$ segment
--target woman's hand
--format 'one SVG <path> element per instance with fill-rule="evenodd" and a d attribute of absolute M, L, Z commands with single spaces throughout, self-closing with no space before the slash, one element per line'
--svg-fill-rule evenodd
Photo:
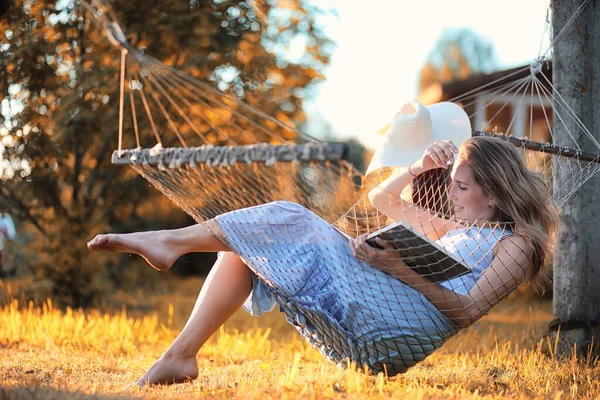
<path fill-rule="evenodd" d="M 363 261 L 372 267 L 386 273 L 403 282 L 411 286 L 430 282 L 407 266 L 401 258 L 398 252 L 388 243 L 376 237 L 374 241 L 384 249 L 378 249 L 373 247 L 366 243 L 367 234 L 363 234 L 354 239 L 350 239 L 350 246 L 355 257 Z"/>
<path fill-rule="evenodd" d="M 420 160 L 412 166 L 411 173 L 421 173 L 432 169 L 441 168 L 447 169 L 450 164 L 454 163 L 456 154 L 458 154 L 458 148 L 451 140 L 444 140 L 442 141 L 437 141 L 428 146 Z M 420 166 L 420 170 L 414 170 Z"/>
<path fill-rule="evenodd" d="M 378 238 L 374 240 L 382 249 L 375 248 L 366 243 L 367 234 L 362 234 L 355 238 L 350 240 L 350 247 L 355 257 L 369 265 L 384 272 L 390 273 L 397 267 L 399 263 L 404 264 L 400 258 L 398 252 L 388 243 Z"/>

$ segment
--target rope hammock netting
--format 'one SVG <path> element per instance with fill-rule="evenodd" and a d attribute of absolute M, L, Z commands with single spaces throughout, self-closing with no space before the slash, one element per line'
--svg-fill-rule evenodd
<path fill-rule="evenodd" d="M 131 47 L 117 24 L 109 20 L 98 5 L 89 8 L 111 41 L 121 49 L 119 148 L 113 153 L 113 164 L 128 165 L 239 254 L 253 272 L 253 290 L 244 307 L 257 316 L 278 306 L 304 337 L 334 363 L 352 361 L 375 372 L 401 373 L 429 355 L 459 330 L 473 323 L 470 316 L 484 314 L 525 279 L 524 265 L 536 257 L 535 253 L 520 254 L 511 248 L 521 243 L 516 237 L 531 238 L 511 214 L 512 209 L 499 198 L 492 206 L 500 221 L 469 220 L 456 204 L 458 185 L 451 178 L 451 168 L 433 169 L 414 178 L 408 162 L 397 166 L 384 165 L 364 176 L 345 160 L 347 150 L 344 144 L 320 142 L 248 105 L 237 98 L 170 67 Z M 597 172 L 600 146 L 551 84 L 544 69 L 548 61 L 546 53 L 529 66 L 452 100 L 470 114 L 475 136 L 491 136 L 512 144 L 522 155 L 527 166 L 551 187 L 554 173 L 571 177 L 566 185 L 554 189 L 554 198 L 559 207 L 587 180 Z M 386 241 L 395 249 L 386 251 L 391 261 L 399 259 L 419 270 L 420 276 L 427 278 L 422 286 L 405 284 L 384 267 L 374 268 L 353 255 L 347 239 L 395 225 Z M 552 121 L 579 120 L 569 143 L 560 143 L 552 127 Z M 488 132 L 510 108 L 526 111 L 514 112 L 501 134 Z M 403 176 L 406 184 L 400 192 L 386 184 L 392 176 Z M 533 127 L 534 114 L 541 115 L 546 127 Z M 513 134 L 521 125 L 530 133 L 524 139 Z M 438 302 L 431 286 L 432 282 L 445 299 Z M 131 141 L 126 143 L 123 132 L 131 132 Z M 484 110 L 496 110 L 495 115 L 487 115 Z M 388 134 L 395 129 L 392 122 Z"/>

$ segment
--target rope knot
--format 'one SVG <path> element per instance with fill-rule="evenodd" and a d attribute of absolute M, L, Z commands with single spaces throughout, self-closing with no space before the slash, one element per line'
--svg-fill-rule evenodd
<path fill-rule="evenodd" d="M 535 60 L 530 64 L 530 72 L 532 76 L 534 76 L 542 72 L 543 64 L 543 58 L 539 58 Z"/>

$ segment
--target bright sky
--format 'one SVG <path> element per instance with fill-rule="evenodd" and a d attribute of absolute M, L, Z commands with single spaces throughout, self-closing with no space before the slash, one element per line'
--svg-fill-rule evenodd
<path fill-rule="evenodd" d="M 373 147 L 378 140 L 374 133 L 391 119 L 401 104 L 416 97 L 418 74 L 427 56 L 444 28 L 468 27 L 494 44 L 499 68 L 507 68 L 528 63 L 537 57 L 542 46 L 542 54 L 547 49 L 547 40 L 543 42 L 549 0 L 505 0 L 501 2 L 486 0 L 421 0 L 411 1 L 389 0 L 320 0 L 319 5 L 325 9 L 335 8 L 339 17 L 331 15 L 324 20 L 327 33 L 338 44 L 326 74 L 328 80 L 320 86 L 320 94 L 313 104 L 307 105 L 307 111 L 317 110 L 331 125 L 334 133 L 338 138 L 357 137 L 368 147 Z M 308 132 L 314 132 L 318 119 L 316 117 Z"/>

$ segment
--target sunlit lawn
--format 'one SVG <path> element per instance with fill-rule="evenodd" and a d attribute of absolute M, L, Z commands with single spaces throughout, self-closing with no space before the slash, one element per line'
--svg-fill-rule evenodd
<path fill-rule="evenodd" d="M 133 293 L 130 298 L 156 310 L 143 316 L 140 311 L 110 313 L 71 311 L 61 312 L 50 305 L 42 309 L 28 308 L 14 303 L 0 310 L 0 399 L 104 398 L 141 397 L 152 399 L 182 398 L 459 398 L 600 398 L 600 362 L 569 359 L 558 361 L 550 356 L 553 343 L 542 336 L 551 317 L 551 304 L 547 302 L 521 303 L 511 298 L 499 306 L 476 327 L 462 332 L 437 352 L 402 376 L 388 379 L 383 376 L 367 376 L 350 369 L 342 369 L 330 364 L 315 350 L 309 347 L 279 313 L 260 318 L 252 318 L 240 311 L 201 351 L 198 358 L 201 369 L 199 378 L 193 382 L 178 385 L 137 389 L 131 386 L 171 342 L 191 309 L 201 280 L 192 279 L 182 282 L 170 282 L 161 296 L 149 297 L 142 293 Z"/>

